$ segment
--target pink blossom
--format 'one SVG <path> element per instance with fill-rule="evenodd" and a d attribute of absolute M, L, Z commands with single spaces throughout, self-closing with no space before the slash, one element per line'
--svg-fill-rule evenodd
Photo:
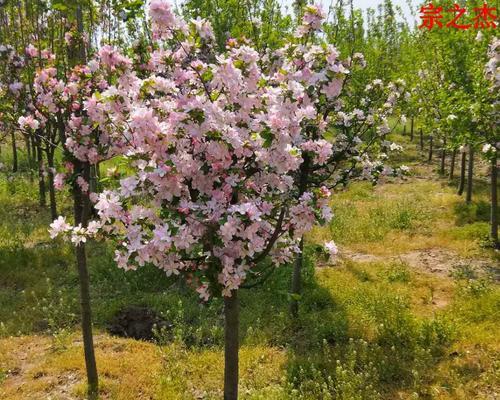
<path fill-rule="evenodd" d="M 330 257 L 333 257 L 337 255 L 338 253 L 338 248 L 334 242 L 335 241 L 324 242 L 324 246 L 327 252 L 329 253 Z"/>
<path fill-rule="evenodd" d="M 49 228 L 50 237 L 53 239 L 59 235 L 67 232 L 71 230 L 71 225 L 69 225 L 66 221 L 64 217 L 60 216 L 50 224 L 50 230 Z"/>
<path fill-rule="evenodd" d="M 153 25 L 153 32 L 157 38 L 167 39 L 171 38 L 171 29 L 177 28 L 177 22 L 176 18 L 173 13 L 170 5 L 167 1 L 163 0 L 152 0 L 150 4 L 149 10 L 149 14 Z"/>
<path fill-rule="evenodd" d="M 130 59 L 122 55 L 114 46 L 106 45 L 99 50 L 99 56 L 102 63 L 108 67 L 113 69 L 117 67 L 121 67 L 130 65 L 131 63 Z"/>
<path fill-rule="evenodd" d="M 73 38 L 73 36 L 71 32 L 65 32 L 64 37 L 65 42 L 68 46 L 70 45 Z"/>
<path fill-rule="evenodd" d="M 54 180 L 54 188 L 57 190 L 62 190 L 64 187 L 66 176 L 64 173 L 59 173 L 55 175 Z"/>
<path fill-rule="evenodd" d="M 17 96 L 23 88 L 25 86 L 21 83 L 23 82 L 14 82 L 14 83 L 8 85 L 10 91 L 15 95 Z"/>
<path fill-rule="evenodd" d="M 89 188 L 89 184 L 83 177 L 79 176 L 76 181 L 78 185 L 83 193 L 88 193 Z"/>
<path fill-rule="evenodd" d="M 19 126 L 23 129 L 27 129 L 28 128 L 32 130 L 36 130 L 38 129 L 40 125 L 39 121 L 35 119 L 31 116 L 26 116 L 28 117 L 19 117 L 18 122 Z"/>
<path fill-rule="evenodd" d="M 138 184 L 138 180 L 134 177 L 130 177 L 128 178 L 123 179 L 120 181 L 121 191 L 121 196 L 126 197 L 133 195 L 136 188 Z"/>
<path fill-rule="evenodd" d="M 325 86 L 323 86 L 322 91 L 327 97 L 330 100 L 335 98 L 339 96 L 341 92 L 342 88 L 343 81 L 339 79 L 334 79 Z"/>
<path fill-rule="evenodd" d="M 320 29 L 322 23 L 325 18 L 325 15 L 320 5 L 311 4 L 305 7 L 304 10 L 304 14 L 302 20 L 302 24 L 298 27 L 296 32 L 297 36 L 301 37 L 306 35 L 312 32 Z"/>
<path fill-rule="evenodd" d="M 110 191 L 105 190 L 103 193 L 99 194 L 98 199 L 95 205 L 96 210 L 97 210 L 100 217 L 104 222 L 108 222 L 114 218 L 120 218 L 122 214 L 122 208 L 120 200 L 118 195 Z"/>
<path fill-rule="evenodd" d="M 204 284 L 200 286 L 195 290 L 199 293 L 200 298 L 204 301 L 208 301 L 210 297 L 209 288 L 207 284 Z"/>
<path fill-rule="evenodd" d="M 73 227 L 71 231 L 71 237 L 70 239 L 72 243 L 76 246 L 80 244 L 85 243 L 87 239 L 85 230 L 80 223 L 77 227 Z"/>
<path fill-rule="evenodd" d="M 38 55 L 38 51 L 36 47 L 35 47 L 31 44 L 27 46 L 25 50 L 26 55 L 28 55 L 30 57 L 36 57 Z"/>
<path fill-rule="evenodd" d="M 192 22 L 201 38 L 207 40 L 211 40 L 215 39 L 213 30 L 211 25 L 209 21 L 202 19 L 199 16 L 197 19 L 193 19 Z"/>

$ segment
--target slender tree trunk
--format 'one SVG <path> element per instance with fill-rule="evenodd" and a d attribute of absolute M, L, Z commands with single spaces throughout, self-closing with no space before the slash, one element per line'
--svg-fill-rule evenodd
<path fill-rule="evenodd" d="M 34 137 L 31 137 L 30 140 L 32 152 L 33 166 L 35 165 L 35 160 L 37 160 L 37 150 L 36 141 Z"/>
<path fill-rule="evenodd" d="M 100 191 L 100 183 L 99 185 L 100 179 L 100 164 L 98 163 L 96 164 L 91 166 L 91 179 L 89 183 L 89 188 L 90 192 L 95 193 L 99 193 Z M 91 209 L 90 211 L 91 215 L 97 217 L 97 210 L 93 207 L 95 206 L 91 205 Z"/>
<path fill-rule="evenodd" d="M 34 179 L 33 173 L 34 167 L 34 161 L 36 157 L 35 154 L 35 150 L 33 142 L 30 137 L 31 136 L 26 136 L 26 145 L 28 157 L 28 167 L 29 179 L 32 184 Z"/>
<path fill-rule="evenodd" d="M 97 399 L 98 395 L 98 375 L 93 342 L 89 275 L 87 263 L 85 243 L 80 243 L 76 248 L 76 257 L 79 276 L 80 292 L 82 334 L 83 338 L 85 361 L 86 365 L 88 397 L 92 399 Z M 79 185 L 75 182 L 73 185 L 73 192 L 75 223 L 81 223 L 83 227 L 87 226 L 90 216 L 90 202 L 88 193 L 83 193 Z M 73 158 L 74 169 L 75 173 L 79 175 L 88 183 L 90 182 L 90 164 Z M 85 46 L 82 40 L 78 40 L 76 44 L 77 55 L 76 62 L 84 63 L 86 59 Z M 82 38 L 84 33 L 82 8 L 78 3 L 76 10 L 77 29 Z M 58 119 L 58 128 L 61 139 L 61 143 L 65 143 L 64 132 L 64 123 L 62 119 Z"/>
<path fill-rule="evenodd" d="M 300 252 L 296 257 L 293 269 L 291 295 L 290 310 L 292 317 L 296 318 L 298 315 L 299 303 L 297 298 L 301 292 L 301 274 L 303 263 L 303 238 L 302 236 L 299 246 Z"/>
<path fill-rule="evenodd" d="M 98 164 L 91 166 L 91 175 L 90 179 L 89 186 L 91 192 L 94 193 L 98 192 L 98 174 L 97 170 L 98 168 Z"/>
<path fill-rule="evenodd" d="M 406 136 L 407 132 L 406 122 L 403 127 L 403 136 Z"/>
<path fill-rule="evenodd" d="M 291 292 L 290 311 L 293 318 L 298 317 L 298 310 L 299 306 L 298 302 L 298 298 L 301 292 L 301 288 L 303 259 L 303 239 L 302 237 L 299 245 L 300 249 L 300 253 L 296 255 L 292 276 Z M 308 155 L 304 155 L 303 162 L 301 165 L 298 186 L 300 196 L 307 190 L 310 171 L 311 161 L 310 157 Z"/>
<path fill-rule="evenodd" d="M 27 161 L 28 169 L 31 170 L 32 166 L 32 160 L 31 147 L 29 137 L 30 136 L 26 135 L 24 136 L 26 151 L 27 157 Z"/>
<path fill-rule="evenodd" d="M 52 220 L 55 220 L 57 217 L 57 207 L 55 190 L 54 185 L 54 149 L 47 149 L 46 156 L 47 154 L 48 174 L 49 195 L 50 203 L 50 207 Z"/>
<path fill-rule="evenodd" d="M 82 242 L 76 246 L 76 256 L 79 278 L 80 290 L 81 320 L 83 339 L 86 368 L 88 384 L 88 397 L 93 399 L 97 397 L 98 389 L 98 377 L 93 342 L 91 309 L 89 276 L 87 264 L 86 249 L 85 243 Z M 84 193 L 76 182 L 73 186 L 74 210 L 74 216 L 76 225 L 80 224 L 84 227 L 87 226 L 89 219 L 90 203 L 88 194 Z M 78 161 L 74 162 L 76 172 L 88 182 L 90 178 L 90 164 Z"/>
<path fill-rule="evenodd" d="M 18 171 L 18 160 L 17 145 L 16 140 L 15 133 L 13 130 L 11 133 L 12 157 L 12 172 L 14 172 L 14 173 Z"/>
<path fill-rule="evenodd" d="M 430 162 L 432 161 L 433 153 L 433 135 L 430 135 L 429 138 L 429 147 L 428 162 Z"/>
<path fill-rule="evenodd" d="M 424 149 L 424 139 L 423 130 L 424 129 L 420 128 L 420 148 L 422 152 Z"/>
<path fill-rule="evenodd" d="M 441 150 L 441 159 L 440 170 L 440 174 L 443 175 L 445 174 L 446 153 L 446 137 L 444 137 L 443 140 L 443 146 Z"/>
<path fill-rule="evenodd" d="M 37 164 L 38 170 L 38 175 L 39 197 L 39 205 L 45 208 L 46 204 L 46 193 L 45 182 L 44 171 L 43 154 L 41 146 L 40 139 L 37 139 L 36 142 Z"/>
<path fill-rule="evenodd" d="M 98 162 L 95 166 L 96 170 L 96 176 L 98 181 L 100 180 L 101 176 L 100 162 L 99 164 Z"/>
<path fill-rule="evenodd" d="M 465 187 L 465 183 L 466 165 L 467 156 L 466 155 L 466 151 L 462 150 L 461 153 L 461 164 L 460 177 L 459 186 L 457 194 L 462 196 Z"/>
<path fill-rule="evenodd" d="M 414 117 L 411 117 L 410 132 L 410 139 L 413 143 L 414 135 Z"/>
<path fill-rule="evenodd" d="M 495 248 L 499 249 L 500 245 L 498 235 L 498 185 L 498 176 L 497 157 L 496 152 L 491 162 L 491 214 L 490 218 L 491 228 L 491 239 Z"/>
<path fill-rule="evenodd" d="M 454 173 L 456 157 L 456 151 L 455 147 L 452 151 L 450 163 L 450 167 L 449 178 L 450 181 L 454 179 Z"/>
<path fill-rule="evenodd" d="M 473 177 L 474 157 L 474 150 L 472 145 L 470 146 L 469 147 L 469 152 L 467 180 L 467 184 L 466 201 L 467 204 L 470 204 L 472 200 Z"/>
<path fill-rule="evenodd" d="M 238 396 L 239 359 L 238 350 L 239 352 L 239 311 L 238 292 L 237 290 L 233 290 L 230 297 L 224 297 L 225 332 L 225 357 L 224 380 L 224 400 L 236 400 Z"/>

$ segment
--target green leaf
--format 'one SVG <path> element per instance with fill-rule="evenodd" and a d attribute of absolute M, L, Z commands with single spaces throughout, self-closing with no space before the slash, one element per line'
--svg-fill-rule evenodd
<path fill-rule="evenodd" d="M 264 142 L 263 147 L 266 148 L 270 147 L 274 138 L 274 136 L 270 128 L 268 127 L 266 127 L 260 134 L 260 135 L 264 140 Z"/>
<path fill-rule="evenodd" d="M 66 4 L 55 2 L 53 3 L 52 4 L 52 8 L 53 10 L 62 11 L 60 12 L 65 11 L 69 8 L 65 5 Z"/>
<path fill-rule="evenodd" d="M 291 299 L 296 301 L 300 301 L 302 297 L 300 294 L 295 293 L 291 293 L 290 296 Z"/>
<path fill-rule="evenodd" d="M 213 73 L 212 71 L 208 69 L 201 75 L 203 82 L 208 82 L 212 80 L 213 78 Z"/>

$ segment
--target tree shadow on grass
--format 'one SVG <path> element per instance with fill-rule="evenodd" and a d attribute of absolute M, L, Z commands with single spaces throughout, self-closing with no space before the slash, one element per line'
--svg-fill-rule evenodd
<path fill-rule="evenodd" d="M 314 274 L 313 260 L 309 257 L 306 265 L 304 289 L 299 320 L 292 323 L 293 335 L 289 347 L 289 357 L 287 365 L 287 378 L 297 398 L 384 399 L 401 391 L 417 392 L 426 399 L 435 368 L 447 351 L 454 338 L 453 326 L 447 319 L 438 317 L 427 319 L 419 318 L 412 313 L 408 300 L 390 289 L 392 285 L 387 281 L 375 283 L 351 272 L 349 268 L 335 267 Z"/>
<path fill-rule="evenodd" d="M 473 178 L 473 194 L 472 196 L 473 200 L 478 197 L 489 197 L 490 193 L 490 185 L 488 180 L 483 178 L 484 179 L 478 178 Z M 446 185 L 454 190 L 458 190 L 459 184 L 459 178 L 456 172 L 453 179 L 446 179 Z M 465 197 L 467 181 L 466 179 L 465 186 L 463 196 L 465 202 Z M 445 178 L 443 176 L 443 181 Z"/>
<path fill-rule="evenodd" d="M 454 206 L 455 222 L 456 226 L 462 226 L 473 223 L 478 222 L 489 222 L 490 218 L 491 209 L 491 205 L 487 201 L 480 200 L 474 201 L 469 204 L 462 202 L 458 203 Z"/>

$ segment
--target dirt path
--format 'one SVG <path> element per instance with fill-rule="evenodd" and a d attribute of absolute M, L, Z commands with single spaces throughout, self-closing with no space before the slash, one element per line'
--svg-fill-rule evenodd
<path fill-rule="evenodd" d="M 478 274 L 488 274 L 493 276 L 496 281 L 500 281 L 500 266 L 493 260 L 475 258 L 473 259 L 461 257 L 454 252 L 450 250 L 438 248 L 432 248 L 428 249 L 417 250 L 393 256 L 381 256 L 350 251 L 349 249 L 341 249 L 340 254 L 340 259 L 353 261 L 362 263 L 381 262 L 395 262 L 399 261 L 407 264 L 410 268 L 427 273 L 435 274 L 444 277 L 449 277 L 457 268 L 464 267 L 468 267 Z"/>

